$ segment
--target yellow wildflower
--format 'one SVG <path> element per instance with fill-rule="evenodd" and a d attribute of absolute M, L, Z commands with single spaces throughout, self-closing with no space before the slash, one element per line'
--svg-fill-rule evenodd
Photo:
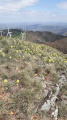
<path fill-rule="evenodd" d="M 19 80 L 17 80 L 17 83 L 19 83 Z"/>
<path fill-rule="evenodd" d="M 13 46 L 10 47 L 13 48 Z"/>
<path fill-rule="evenodd" d="M 6 78 L 4 81 L 5 83 L 8 82 Z"/>
<path fill-rule="evenodd" d="M 51 59 L 49 59 L 49 62 L 51 62 Z"/>
<path fill-rule="evenodd" d="M 34 75 L 37 76 L 37 74 Z"/>
<path fill-rule="evenodd" d="M 1 53 L 3 51 L 1 50 L 0 50 Z"/>
<path fill-rule="evenodd" d="M 27 63 L 27 61 L 24 62 Z"/>
<path fill-rule="evenodd" d="M 24 55 L 23 58 L 25 57 Z"/>
<path fill-rule="evenodd" d="M 3 57 L 5 57 L 5 53 L 2 53 Z"/>
<path fill-rule="evenodd" d="M 9 58 L 11 59 L 13 57 L 10 56 Z"/>
<path fill-rule="evenodd" d="M 17 71 L 19 68 L 16 68 Z"/>

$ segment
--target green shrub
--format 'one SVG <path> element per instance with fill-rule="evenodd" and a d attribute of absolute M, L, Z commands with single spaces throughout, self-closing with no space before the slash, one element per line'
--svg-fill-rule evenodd
<path fill-rule="evenodd" d="M 0 100 L 0 109 L 1 109 L 4 103 L 4 101 L 2 100 Z"/>
<path fill-rule="evenodd" d="M 5 74 L 3 74 L 2 77 L 4 79 L 8 79 L 8 76 Z"/>

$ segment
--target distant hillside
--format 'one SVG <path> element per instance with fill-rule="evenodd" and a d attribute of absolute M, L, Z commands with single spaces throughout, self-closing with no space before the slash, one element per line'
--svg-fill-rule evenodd
<path fill-rule="evenodd" d="M 27 40 L 37 43 L 42 43 L 49 42 L 53 42 L 60 39 L 65 38 L 63 36 L 54 34 L 55 33 L 49 32 L 42 32 L 38 31 L 34 32 L 33 31 L 29 31 L 28 33 L 27 31 Z"/>
<path fill-rule="evenodd" d="M 46 43 L 47 45 L 57 49 L 61 51 L 66 54 L 67 54 L 67 38 L 63 38 L 65 39 L 61 39 L 58 41 L 52 42 L 48 42 Z"/>
<path fill-rule="evenodd" d="M 12 36 L 15 37 L 19 36 L 21 33 L 21 29 L 10 29 L 9 31 L 12 32 Z M 3 30 L 3 36 L 6 36 L 8 31 L 7 29 Z"/>
<path fill-rule="evenodd" d="M 67 36 L 67 29 L 62 29 L 64 30 L 61 30 L 58 34 L 65 36 Z"/>
<path fill-rule="evenodd" d="M 30 25 L 26 26 L 26 29 L 29 31 L 46 31 L 53 32 L 53 33 L 65 36 L 67 36 L 67 25 L 47 25 L 37 24 L 33 24 L 35 25 Z"/>

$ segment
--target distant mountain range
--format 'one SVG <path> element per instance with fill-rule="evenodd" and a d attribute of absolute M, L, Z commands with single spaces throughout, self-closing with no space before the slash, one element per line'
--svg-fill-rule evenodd
<path fill-rule="evenodd" d="M 26 23 L 28 24 L 22 23 L 20 23 L 16 24 L 18 23 L 13 24 L 15 23 L 7 25 L 5 24 L 0 24 L 0 30 L 7 29 L 8 29 L 8 27 L 11 29 L 24 29 L 24 28 L 28 31 L 45 31 L 52 32 L 59 35 L 67 36 L 67 24 L 48 24 L 50 25 L 46 24 L 34 24 L 28 23 L 30 24 Z"/>
<path fill-rule="evenodd" d="M 26 28 L 29 32 L 30 30 L 35 31 L 46 31 L 53 32 L 53 33 L 65 36 L 67 36 L 67 26 L 61 26 L 57 25 L 59 26 L 55 26 L 45 25 L 36 24 L 34 25 L 30 25 L 26 26 Z"/>

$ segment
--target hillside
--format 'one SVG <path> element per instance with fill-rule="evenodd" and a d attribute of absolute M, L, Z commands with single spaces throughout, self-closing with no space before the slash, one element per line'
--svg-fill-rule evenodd
<path fill-rule="evenodd" d="M 66 38 L 58 40 L 59 41 L 51 42 L 47 42 L 46 45 L 50 46 L 59 50 L 66 54 L 67 54 L 67 36 Z"/>
<path fill-rule="evenodd" d="M 64 54 L 53 48 L 43 44 L 39 44 L 33 43 L 29 41 L 23 41 L 19 38 L 12 38 L 10 39 L 6 37 L 0 37 L 0 120 L 51 120 L 52 118 L 56 119 L 52 115 L 55 110 L 58 109 L 57 116 L 59 120 L 67 120 L 67 55 Z M 53 98 L 54 100 L 54 105 L 52 101 L 52 100 Z M 47 101 L 49 103 L 49 107 L 47 103 Z M 58 87 L 59 85 L 59 89 L 58 91 Z M 55 96 L 55 100 L 54 98 Z"/>
<path fill-rule="evenodd" d="M 43 32 L 35 31 L 37 32 L 30 31 L 28 32 L 27 33 L 27 40 L 37 43 L 42 43 L 49 42 L 53 42 L 62 38 L 65 38 L 63 36 L 55 34 L 51 32 L 45 32 L 41 31 Z"/>
<path fill-rule="evenodd" d="M 49 32 L 36 32 L 38 31 L 34 32 L 30 31 L 28 32 L 27 33 L 27 40 L 29 40 L 29 41 L 41 44 L 45 44 L 52 47 L 57 49 L 61 51 L 66 54 L 67 54 L 67 37 L 61 36 L 62 35 L 57 35 L 53 33 Z"/>
<path fill-rule="evenodd" d="M 37 43 L 42 43 L 49 42 L 53 42 L 60 39 L 65 38 L 64 36 L 55 34 L 51 32 L 44 31 L 40 32 L 42 31 L 35 31 L 37 32 L 31 31 L 26 31 L 27 39 L 27 40 Z M 10 32 L 12 32 L 12 37 L 19 37 L 21 33 L 21 30 L 23 29 L 10 29 Z M 8 30 L 6 29 L 4 30 L 3 31 L 3 36 L 7 36 L 7 34 Z M 31 40 L 31 38 L 32 38 L 32 39 Z"/>
<path fill-rule="evenodd" d="M 21 29 L 11 29 L 8 31 L 12 32 L 12 37 L 17 37 L 15 36 L 19 37 L 21 33 Z M 3 32 L 3 36 L 7 36 L 7 34 L 8 30 L 6 29 L 4 29 Z"/>

